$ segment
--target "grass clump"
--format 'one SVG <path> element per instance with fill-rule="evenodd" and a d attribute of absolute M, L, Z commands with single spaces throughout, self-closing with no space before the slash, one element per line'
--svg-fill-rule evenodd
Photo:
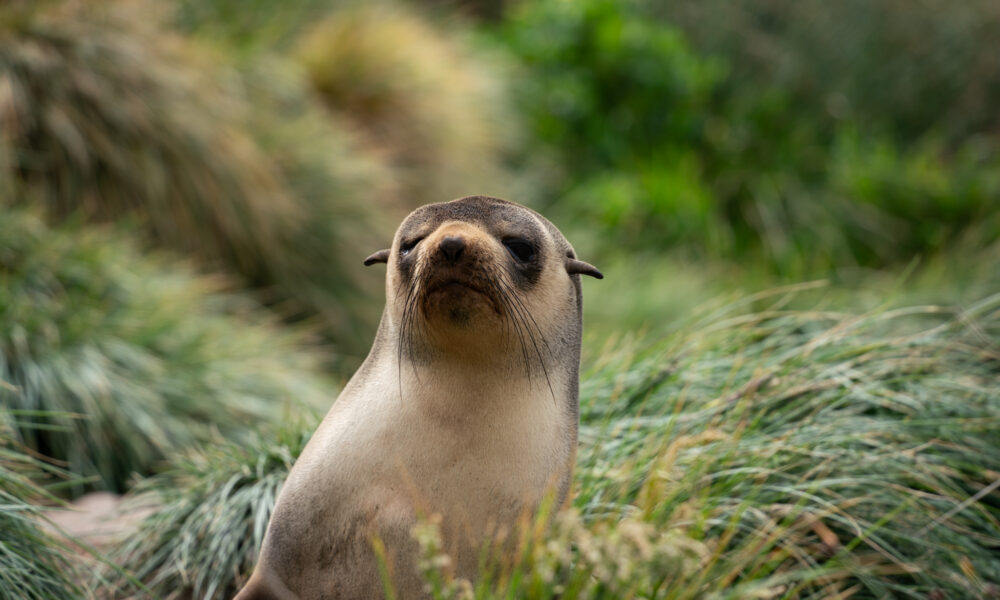
<path fill-rule="evenodd" d="M 71 226 L 50 229 L 37 217 L 18 209 L 0 209 L 0 382 L 0 409 L 30 411 L 12 427 L 18 440 L 40 454 L 65 463 L 70 474 L 93 478 L 88 485 L 73 484 L 74 493 L 90 487 L 122 491 L 134 474 L 149 474 L 159 461 L 199 441 L 244 435 L 248 427 L 323 404 L 337 392 L 320 374 L 321 354 L 307 348 L 301 334 L 276 327 L 275 320 L 245 298 L 220 292 L 219 282 L 193 276 L 190 271 L 163 258 L 136 256 L 135 245 L 112 231 Z"/>
<path fill-rule="evenodd" d="M 178 460 L 172 469 L 142 482 L 135 491 L 139 502 L 145 498 L 163 504 L 164 508 L 145 520 L 139 530 L 117 554 L 119 562 L 150 590 L 165 597 L 231 598 L 245 582 L 254 565 L 279 490 L 289 470 L 308 440 L 315 423 L 304 426 L 285 426 L 277 430 L 267 429 L 247 443 L 216 446 Z M 123 589 L 129 585 L 125 582 L 119 582 Z"/>
<path fill-rule="evenodd" d="M 401 206 L 408 208 L 477 193 L 511 197 L 510 176 L 502 170 L 502 162 L 516 128 L 495 58 L 484 55 L 456 33 L 447 33 L 409 9 L 388 2 L 351 6 L 335 11 L 303 36 L 297 54 L 314 88 L 331 111 L 348 119 L 361 131 L 371 149 L 389 160 L 401 185 Z M 459 23 L 450 23 L 447 30 L 454 30 Z"/>
<path fill-rule="evenodd" d="M 5 176 L 18 182 L 57 213 L 106 221 L 133 214 L 164 244 L 248 268 L 261 261 L 283 227 L 288 227 L 302 215 L 268 159 L 241 127 L 249 106 L 211 77 L 219 71 L 211 58 L 158 26 L 160 10 L 145 2 L 117 2 L 102 6 L 63 2 L 34 4 L 16 3 L 0 8 L 0 80 L 6 92 L 0 119 L 4 124 Z"/>
<path fill-rule="evenodd" d="M 312 217 L 282 234 L 279 245 L 267 251 L 267 260 L 252 273 L 251 282 L 261 290 L 264 301 L 292 320 L 311 319 L 337 346 L 338 355 L 350 366 L 364 358 L 380 315 L 380 307 L 371 305 L 370 298 L 380 293 L 385 283 L 381 272 L 361 268 L 364 256 L 391 241 L 397 215 L 390 209 L 400 189 L 390 166 L 379 157 L 366 152 L 350 124 L 329 114 L 313 97 L 305 73 L 291 61 L 277 58 L 262 59 L 240 71 L 242 94 L 254 100 L 251 114 L 256 142 L 283 175 L 301 210 Z"/>
<path fill-rule="evenodd" d="M 997 334 L 1000 330 L 1000 297 L 991 297 L 965 311 L 932 306 L 874 311 L 859 315 L 781 310 L 788 297 L 780 296 L 768 307 L 744 315 L 731 309 L 708 311 L 653 350 L 602 363 L 584 383 L 578 506 L 586 518 L 597 522 L 624 514 L 695 539 L 712 549 L 697 569 L 666 585 L 660 597 L 928 597 L 978 597 L 996 593 L 1000 570 L 995 550 L 1000 546 L 1000 450 L 995 432 L 1000 420 Z"/>
<path fill-rule="evenodd" d="M 412 532 L 420 547 L 418 564 L 433 599 L 513 598 L 621 598 L 656 597 L 664 584 L 692 574 L 709 554 L 707 546 L 682 534 L 658 530 L 650 523 L 635 519 L 586 524 L 576 509 L 570 509 L 553 517 L 550 523 L 522 524 L 516 556 L 484 561 L 478 582 L 452 578 L 448 572 L 451 560 L 443 551 L 437 517 L 418 523 Z"/>
<path fill-rule="evenodd" d="M 6 594 L 16 590 L 19 598 L 31 600 L 70 600 L 82 596 L 74 568 L 67 559 L 68 548 L 44 531 L 40 524 L 44 510 L 39 505 L 43 502 L 55 503 L 55 498 L 35 483 L 38 478 L 58 472 L 56 468 L 32 458 L 9 442 L 12 438 L 12 427 L 18 417 L 0 409 L 0 589 Z M 0 387 L 7 385 L 0 377 Z"/>
<path fill-rule="evenodd" d="M 316 319 L 347 354 L 358 354 L 377 317 L 358 292 L 375 286 L 358 274 L 360 262 L 390 230 L 380 209 L 398 188 L 382 159 L 363 149 L 348 125 L 329 116 L 313 95 L 305 76 L 290 61 L 266 60 L 239 69 L 226 65 L 223 56 L 169 29 L 162 8 L 136 0 L 94 6 L 65 2 L 11 5 L 0 8 L 0 86 L 7 101 L 0 103 L 2 174 L 30 193 L 30 201 L 44 203 L 55 218 L 79 218 L 100 222 L 127 220 L 140 226 L 158 244 L 198 258 L 209 269 L 229 272 L 292 320 Z"/>
<path fill-rule="evenodd" d="M 571 509 L 522 531 L 515 556 L 485 563 L 476 583 L 453 579 L 432 519 L 414 532 L 423 549 L 422 568 L 435 598 L 701 598 L 992 597 L 1000 580 L 1000 448 L 995 433 L 1000 421 L 1000 352 L 995 341 L 1000 330 L 1000 297 L 991 297 L 965 310 L 928 306 L 850 314 L 785 310 L 791 291 L 708 309 L 659 343 L 639 351 L 620 350 L 601 357 L 582 382 L 581 427 L 575 498 Z M 154 570 L 165 569 L 160 581 L 198 583 L 198 597 L 219 597 L 236 586 L 237 571 L 250 565 L 277 489 L 301 444 L 280 441 L 247 451 L 224 450 L 237 459 L 198 459 L 204 468 L 187 470 L 189 480 L 164 477 L 150 483 L 168 502 L 136 539 L 129 565 L 150 582 Z M 216 532 L 240 531 L 222 542 L 241 556 L 219 558 Z M 168 555 L 205 558 L 172 564 Z"/>

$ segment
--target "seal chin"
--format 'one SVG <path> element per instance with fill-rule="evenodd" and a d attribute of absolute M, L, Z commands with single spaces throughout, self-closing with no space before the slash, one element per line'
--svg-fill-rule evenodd
<path fill-rule="evenodd" d="M 439 322 L 461 328 L 471 327 L 479 318 L 487 318 L 498 313 L 496 301 L 485 288 L 465 279 L 449 278 L 430 283 L 424 296 L 423 305 L 425 316 L 430 322 Z"/>

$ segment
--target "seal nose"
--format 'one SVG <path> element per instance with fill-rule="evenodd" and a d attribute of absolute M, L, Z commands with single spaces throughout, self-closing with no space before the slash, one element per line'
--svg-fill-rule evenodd
<path fill-rule="evenodd" d="M 461 237 L 453 236 L 443 237 L 439 245 L 440 250 L 448 260 L 452 264 L 456 263 L 461 256 L 466 246 L 465 240 Z"/>

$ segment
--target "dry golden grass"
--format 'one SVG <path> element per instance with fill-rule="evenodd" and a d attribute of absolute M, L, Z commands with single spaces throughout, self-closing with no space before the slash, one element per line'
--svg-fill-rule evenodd
<path fill-rule="evenodd" d="M 502 67 L 496 57 L 488 56 L 461 37 L 462 23 L 435 24 L 402 7 L 380 2 L 347 8 L 333 13 L 304 36 L 297 53 L 314 86 L 332 112 L 347 117 L 359 127 L 370 147 L 390 160 L 404 186 L 399 201 L 405 207 L 478 193 L 510 196 L 512 187 L 502 168 L 503 153 L 515 129 L 502 80 L 498 76 Z"/>

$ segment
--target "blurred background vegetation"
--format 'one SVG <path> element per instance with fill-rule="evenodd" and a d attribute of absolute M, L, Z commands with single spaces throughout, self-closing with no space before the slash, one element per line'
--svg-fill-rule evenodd
<path fill-rule="evenodd" d="M 382 271 L 360 267 L 364 256 L 387 245 L 398 220 L 418 205 L 474 194 L 496 195 L 527 204 L 546 214 L 609 279 L 586 285 L 584 366 L 595 366 L 591 389 L 615 378 L 602 370 L 620 350 L 680 332 L 691 314 L 743 296 L 750 311 L 773 307 L 773 297 L 746 294 L 801 281 L 824 280 L 822 287 L 785 297 L 779 308 L 863 313 L 917 303 L 965 308 L 1000 290 L 1000 8 L 994 0 L 939 0 L 526 0 L 515 2 L 464 0 L 120 0 L 13 0 L 0 5 L 0 447 L 0 492 L 20 541 L 48 549 L 25 563 L 25 551 L 0 556 L 0 585 L 26 586 L 19 577 L 36 577 L 38 597 L 74 597 L 58 544 L 35 527 L 34 510 L 94 490 L 170 489 L 165 505 L 118 561 L 160 591 L 190 586 L 205 598 L 224 593 L 251 563 L 274 493 L 310 427 L 288 429 L 282 422 L 313 423 L 366 353 L 382 308 Z M 996 330 L 986 311 L 975 377 L 996 379 Z M 217 500 L 233 507 L 222 522 L 247 536 L 231 539 L 197 507 Z M 625 361 L 623 386 L 642 397 L 651 367 Z M 997 474 L 994 466 L 966 467 L 968 493 Z M 996 386 L 975 423 L 998 425 Z M 191 570 L 223 551 L 231 555 L 194 576 L 174 558 L 192 556 Z M 184 546 L 204 536 L 227 540 L 225 548 Z M 980 516 L 993 527 L 999 519 L 996 496 Z M 592 508 L 601 486 L 591 481 L 580 503 Z M 993 569 L 994 584 L 1000 567 L 975 553 L 979 571 Z M 941 433 L 946 440 L 970 436 L 960 428 Z"/>

